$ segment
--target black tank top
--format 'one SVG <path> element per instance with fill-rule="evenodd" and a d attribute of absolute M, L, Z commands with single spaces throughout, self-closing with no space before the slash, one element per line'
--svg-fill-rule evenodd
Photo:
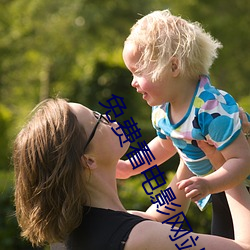
<path fill-rule="evenodd" d="M 70 235 L 66 243 L 66 249 L 69 250 L 123 250 L 130 233 L 134 226 L 141 222 L 146 220 L 144 218 L 124 212 L 116 211 L 108 209 L 104 209 L 91 207 L 85 208 L 83 217 L 82 222 L 79 227 L 74 230 Z"/>

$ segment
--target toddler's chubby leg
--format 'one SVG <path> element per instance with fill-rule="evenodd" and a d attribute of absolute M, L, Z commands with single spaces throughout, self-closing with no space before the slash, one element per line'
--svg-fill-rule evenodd
<path fill-rule="evenodd" d="M 181 159 L 177 170 L 175 175 L 171 181 L 168 187 L 172 187 L 171 188 L 176 197 L 175 201 L 173 202 L 182 206 L 180 207 L 175 207 L 175 211 L 171 212 L 164 207 L 165 205 L 162 206 L 157 208 L 157 204 L 153 204 L 148 208 L 147 213 L 151 215 L 156 221 L 160 221 L 161 222 L 167 219 L 166 215 L 157 212 L 157 209 L 163 212 L 168 213 L 170 212 L 170 215 L 168 216 L 167 217 L 170 217 L 180 212 L 184 212 L 185 213 L 185 215 L 188 210 L 190 203 L 190 199 L 186 198 L 185 192 L 182 190 L 178 189 L 177 184 L 179 181 L 190 178 L 193 174 L 193 172 L 192 174 Z"/>
<path fill-rule="evenodd" d="M 249 245 L 250 247 L 249 227 L 250 219 L 250 198 L 249 193 L 245 185 L 242 184 L 232 189 L 226 191 L 226 194 L 232 216 L 234 227 L 235 236 L 235 240 Z"/>

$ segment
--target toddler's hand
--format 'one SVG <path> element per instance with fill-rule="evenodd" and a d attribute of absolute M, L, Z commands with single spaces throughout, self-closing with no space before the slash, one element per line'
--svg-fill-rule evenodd
<path fill-rule="evenodd" d="M 207 180 L 203 177 L 199 177 L 195 176 L 185 180 L 181 180 L 181 181 L 177 183 L 177 187 L 181 190 L 184 190 L 185 194 L 186 192 L 186 197 L 189 198 L 194 202 L 200 200 L 200 199 L 205 197 L 210 193 L 209 190 L 209 184 Z"/>
<path fill-rule="evenodd" d="M 133 170 L 131 166 L 128 162 L 123 160 L 119 160 L 117 165 L 116 172 L 116 178 L 119 179 L 126 179 L 132 176 Z"/>

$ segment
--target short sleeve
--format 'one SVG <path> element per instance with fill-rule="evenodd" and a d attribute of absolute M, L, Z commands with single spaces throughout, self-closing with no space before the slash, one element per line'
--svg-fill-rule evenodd
<path fill-rule="evenodd" d="M 224 91 L 218 90 L 211 92 L 209 98 L 203 99 L 204 103 L 199 110 L 198 115 L 198 122 L 202 133 L 210 144 L 213 144 L 218 150 L 222 150 L 232 143 L 236 139 L 240 133 L 241 129 L 241 122 L 239 116 L 239 111 L 238 106 L 232 96 Z M 199 98 L 203 98 L 202 94 Z"/>
<path fill-rule="evenodd" d="M 152 124 L 154 128 L 156 131 L 157 136 L 161 138 L 162 139 L 167 139 L 170 134 L 169 133 L 172 129 L 168 119 L 166 119 L 167 115 L 167 104 L 159 106 L 155 106 L 152 108 L 151 121 L 152 119 Z"/>
<path fill-rule="evenodd" d="M 157 136 L 161 138 L 162 139 L 167 139 L 166 135 L 165 135 L 158 131 L 156 131 Z"/>

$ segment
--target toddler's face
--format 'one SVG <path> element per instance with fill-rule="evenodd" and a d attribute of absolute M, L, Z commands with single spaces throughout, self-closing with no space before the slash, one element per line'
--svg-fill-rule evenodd
<path fill-rule="evenodd" d="M 146 72 L 140 72 L 138 69 L 138 61 L 140 60 L 141 54 L 141 53 L 133 44 L 129 43 L 125 43 L 125 45 L 123 51 L 123 59 L 125 64 L 128 69 L 132 74 L 133 78 L 131 84 L 137 91 L 138 93 L 142 94 L 142 98 L 147 102 L 149 106 L 153 106 L 160 105 L 166 102 L 165 92 L 166 88 L 166 79 L 162 80 L 157 80 L 153 82 L 152 83 L 152 79 L 151 74 L 150 74 Z"/>

